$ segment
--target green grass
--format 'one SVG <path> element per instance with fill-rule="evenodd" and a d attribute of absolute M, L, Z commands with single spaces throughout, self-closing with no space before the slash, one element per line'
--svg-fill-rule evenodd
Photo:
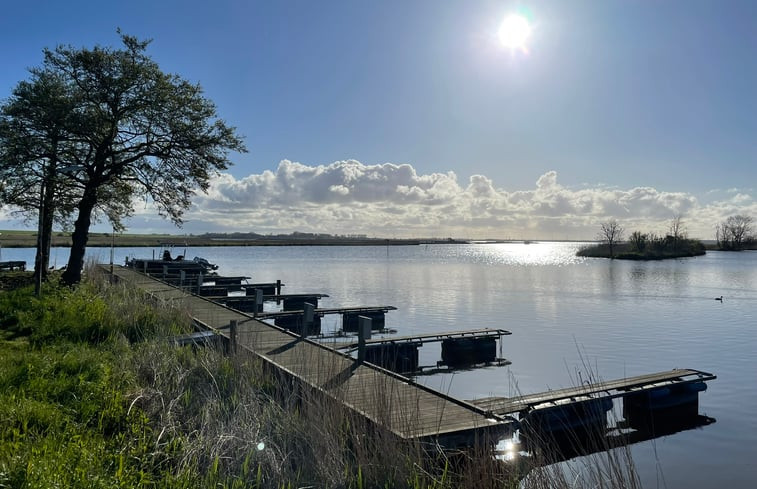
<path fill-rule="evenodd" d="M 164 338 L 189 330 L 189 320 L 180 310 L 157 307 L 133 290 L 90 281 L 74 289 L 46 285 L 39 299 L 29 286 L 0 294 L 0 455 L 0 487 L 26 488 L 47 487 L 94 488 L 128 487 L 207 488 L 263 487 L 405 487 L 406 473 L 414 464 L 409 460 L 399 464 L 395 451 L 382 446 L 384 468 L 372 463 L 378 458 L 357 459 L 351 449 L 365 435 L 344 417 L 326 426 L 322 404 L 304 402 L 300 394 L 281 392 L 282 382 L 264 375 L 259 362 L 253 358 L 229 357 L 214 349 L 175 348 Z M 422 475 L 415 487 L 430 487 L 429 476 Z M 394 462 L 387 470 L 387 456 Z"/>
<path fill-rule="evenodd" d="M 0 293 L 0 488 L 64 487 L 69 488 L 285 488 L 314 487 L 355 489 L 392 488 L 435 489 L 521 487 L 580 487 L 537 467 L 513 467 L 495 461 L 486 447 L 453 456 L 430 445 L 399 443 L 393 436 L 377 431 L 358 415 L 265 370 L 257 358 L 247 355 L 226 356 L 219 348 L 175 348 L 165 338 L 191 330 L 188 316 L 179 309 L 153 303 L 137 291 L 107 282 L 106 277 L 89 272 L 87 282 L 72 289 L 45 284 L 41 298 L 34 297 L 31 286 Z"/>

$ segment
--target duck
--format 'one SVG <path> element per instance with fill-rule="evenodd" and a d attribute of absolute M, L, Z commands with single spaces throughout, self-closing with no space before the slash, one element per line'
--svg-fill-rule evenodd
<path fill-rule="evenodd" d="M 721 301 L 723 301 L 723 297 L 722 295 L 719 297 L 714 298 L 714 300 L 719 301 L 723 302 Z"/>

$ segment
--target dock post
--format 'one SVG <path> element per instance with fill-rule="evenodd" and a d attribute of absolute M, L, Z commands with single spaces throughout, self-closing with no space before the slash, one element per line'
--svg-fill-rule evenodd
<path fill-rule="evenodd" d="M 305 302 L 303 306 L 304 313 L 303 316 L 302 325 L 301 336 L 305 337 L 312 326 L 314 319 L 314 315 L 315 305 Z"/>
<path fill-rule="evenodd" d="M 163 273 L 162 277 L 164 281 L 165 280 L 167 276 L 168 272 L 168 268 L 167 265 L 163 265 Z M 145 273 L 147 273 L 146 270 L 147 269 L 146 262 L 145 263 Z"/>
<path fill-rule="evenodd" d="M 197 280 L 197 295 L 201 295 L 201 288 L 204 281 L 204 277 L 202 272 L 201 271 L 198 275 Z"/>
<path fill-rule="evenodd" d="M 253 290 L 255 290 L 255 297 L 254 316 L 257 317 L 258 313 L 262 312 L 263 308 L 263 290 L 259 288 Z"/>
<path fill-rule="evenodd" d="M 230 328 L 229 332 L 230 340 L 230 354 L 235 355 L 237 351 L 237 336 L 238 320 L 230 320 Z"/>
<path fill-rule="evenodd" d="M 280 303 L 280 299 L 278 296 L 282 295 L 281 294 L 281 280 L 279 279 L 277 279 L 276 284 L 276 294 L 277 296 L 276 302 L 278 306 Z"/>
<path fill-rule="evenodd" d="M 365 358 L 366 340 L 371 339 L 372 323 L 372 318 L 365 316 L 358 316 L 358 362 L 363 363 Z"/>
<path fill-rule="evenodd" d="M 186 277 L 186 273 L 184 270 L 180 270 L 180 283 L 179 287 L 182 288 L 183 288 Z"/>

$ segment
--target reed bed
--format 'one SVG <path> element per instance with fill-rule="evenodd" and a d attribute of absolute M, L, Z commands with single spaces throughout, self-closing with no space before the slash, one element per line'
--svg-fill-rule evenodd
<path fill-rule="evenodd" d="M 629 451 L 615 448 L 581 459 L 580 478 L 570 464 L 551 464 L 547 453 L 506 463 L 494 457 L 494 440 L 482 440 L 470 449 L 447 451 L 431 442 L 404 441 L 340 403 L 337 396 L 294 381 L 290 376 L 270 370 L 256 355 L 243 352 L 230 356 L 224 347 L 177 347 L 166 339 L 193 330 L 188 315 L 174 304 L 158 304 L 136 290 L 109 281 L 107 275 L 90 266 L 86 282 L 73 290 L 48 284 L 38 300 L 28 287 L 0 293 L 2 343 L 0 359 L 0 487 L 24 487 L 309 488 L 508 488 L 639 487 Z M 413 424 L 413 413 L 394 413 L 390 396 L 379 384 L 375 391 L 366 393 L 374 403 L 382 403 L 382 415 Z M 336 379 L 343 370 L 343 363 L 336 362 L 328 369 Z"/>

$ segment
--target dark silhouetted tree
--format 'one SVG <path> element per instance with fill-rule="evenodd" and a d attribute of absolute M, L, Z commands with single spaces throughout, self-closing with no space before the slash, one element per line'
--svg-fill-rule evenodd
<path fill-rule="evenodd" d="M 32 69 L 30 80 L 20 82 L 14 89 L 11 96 L 0 107 L 0 204 L 7 205 L 27 221 L 37 219 L 38 236 L 34 270 L 38 294 L 40 285 L 46 274 L 49 262 L 53 221 L 65 222 L 73 213 L 77 192 L 71 182 L 60 178 L 60 173 L 73 147 L 66 131 L 74 109 L 74 102 L 71 91 L 61 76 L 43 69 Z"/>
<path fill-rule="evenodd" d="M 610 258 L 614 258 L 614 249 L 617 244 L 621 242 L 624 230 L 622 226 L 614 219 L 609 220 L 600 224 L 600 231 L 598 235 L 598 239 L 607 245 L 609 249 Z"/>
<path fill-rule="evenodd" d="M 681 241 L 687 238 L 687 233 L 683 219 L 682 215 L 678 214 L 671 221 L 669 227 L 668 234 L 672 239 L 672 245 L 674 250 L 677 250 Z"/>
<path fill-rule="evenodd" d="M 744 246 L 751 243 L 755 240 L 754 233 L 754 221 L 752 217 L 744 215 L 735 215 L 728 218 L 716 226 L 716 237 L 719 248 L 726 250 L 742 250 Z"/>
<path fill-rule="evenodd" d="M 61 46 L 52 51 L 46 49 L 43 65 L 39 70 L 57 77 L 67 89 L 66 99 L 74 105 L 69 116 L 60 124 L 67 141 L 67 152 L 58 161 L 58 182 L 65 182 L 75 188 L 76 217 L 73 228 L 71 254 L 62 281 L 72 285 L 80 280 L 89 230 L 98 209 L 102 209 L 114 225 L 131 212 L 133 200 L 139 197 L 153 200 L 161 214 L 179 225 L 195 191 L 207 189 L 211 176 L 230 165 L 227 155 L 231 151 L 244 152 L 246 148 L 235 130 L 217 117 L 215 106 L 203 96 L 201 88 L 175 75 L 164 73 L 145 52 L 149 42 L 122 34 L 123 49 L 97 47 L 77 49 Z"/>
<path fill-rule="evenodd" d="M 644 253 L 648 240 L 648 235 L 639 231 L 635 231 L 629 236 L 629 241 L 635 250 L 640 253 Z"/>

